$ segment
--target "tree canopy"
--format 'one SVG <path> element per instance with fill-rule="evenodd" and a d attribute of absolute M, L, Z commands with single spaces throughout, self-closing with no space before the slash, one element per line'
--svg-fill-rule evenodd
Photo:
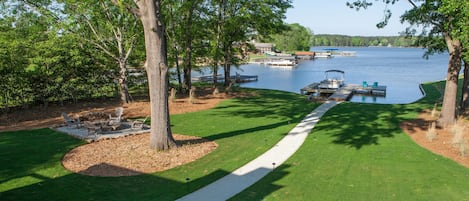
<path fill-rule="evenodd" d="M 271 35 L 272 41 L 275 45 L 275 48 L 280 51 L 288 52 L 299 51 L 308 51 L 312 44 L 313 32 L 309 29 L 297 23 L 291 24 L 286 24 L 286 29 L 278 33 Z"/>

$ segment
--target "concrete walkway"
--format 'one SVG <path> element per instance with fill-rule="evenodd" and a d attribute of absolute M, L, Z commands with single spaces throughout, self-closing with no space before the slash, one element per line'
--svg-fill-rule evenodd
<path fill-rule="evenodd" d="M 253 184 L 269 173 L 276 167 L 280 165 L 284 162 L 298 150 L 305 140 L 308 135 L 325 112 L 339 103 L 331 100 L 321 105 L 308 115 L 280 141 L 272 148 L 257 158 L 236 170 L 230 174 L 198 190 L 179 199 L 179 201 L 219 201 L 226 200 L 237 194 Z"/>

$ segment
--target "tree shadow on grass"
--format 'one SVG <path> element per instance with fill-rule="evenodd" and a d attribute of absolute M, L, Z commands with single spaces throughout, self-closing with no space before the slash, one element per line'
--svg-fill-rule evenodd
<path fill-rule="evenodd" d="M 192 179 L 182 175 L 178 181 L 172 179 L 168 179 L 154 174 L 144 174 L 136 176 L 116 177 L 95 177 L 76 174 L 69 174 L 54 178 L 37 174 L 31 174 L 26 176 L 36 178 L 39 182 L 0 192 L 0 197 L 2 201 L 17 200 L 75 200 L 79 201 L 86 200 L 107 200 L 118 201 L 137 200 L 141 201 L 150 200 L 157 200 L 161 201 L 168 200 L 175 200 L 197 190 L 208 184 L 213 182 L 230 173 L 223 170 L 217 170 L 200 178 Z M 288 174 L 283 168 L 278 168 L 274 171 L 277 176 L 274 178 L 279 179 Z M 282 187 L 271 184 L 268 191 L 270 192 Z M 110 167 L 116 169 L 126 169 L 121 167 Z M 259 192 L 262 194 L 269 192 Z M 108 164 L 106 166 L 113 166 Z"/>
<path fill-rule="evenodd" d="M 272 171 L 266 176 L 262 179 L 256 183 L 240 193 L 228 200 L 233 201 L 240 200 L 238 201 L 253 200 L 262 200 L 269 195 L 274 192 L 284 187 L 283 186 L 275 184 L 275 182 L 281 179 L 290 173 L 286 170 L 292 166 L 284 164 L 276 168 Z"/>
<path fill-rule="evenodd" d="M 240 116 L 248 118 L 256 118 L 260 117 L 276 119 L 287 119 L 293 122 L 300 122 L 304 115 L 310 112 L 320 104 L 307 101 L 305 97 L 293 93 L 271 90 L 267 91 L 261 90 L 257 90 L 259 95 L 234 99 L 232 104 L 217 107 L 213 110 L 223 110 L 223 115 L 232 116 L 230 115 Z"/>
<path fill-rule="evenodd" d="M 435 94 L 424 98 L 415 103 L 409 104 L 392 104 L 388 105 L 380 104 L 345 103 L 339 105 L 332 109 L 321 119 L 321 123 L 315 128 L 313 132 L 319 132 L 324 133 L 330 137 L 332 143 L 346 145 L 360 150 L 363 146 L 372 145 L 380 145 L 380 139 L 387 138 L 391 138 L 398 134 L 402 134 L 401 123 L 408 120 L 416 118 L 418 113 L 425 109 L 431 108 L 438 97 Z"/>
<path fill-rule="evenodd" d="M 211 140 L 213 141 L 225 138 L 227 138 L 235 136 L 247 134 L 251 134 L 257 132 L 265 130 L 269 130 L 274 129 L 278 127 L 283 126 L 288 124 L 288 122 L 280 122 L 278 123 L 277 123 L 261 126 L 245 129 L 233 131 L 231 132 L 220 133 L 212 135 L 205 137 L 205 139 Z"/>
<path fill-rule="evenodd" d="M 46 128 L 32 131 L 27 130 L 10 132 L 5 132 L 0 134 L 0 163 L 2 167 L 0 170 L 0 183 L 2 183 L 15 178 L 16 175 L 29 175 L 33 173 L 35 168 L 44 164 L 59 163 L 63 154 L 60 154 L 67 150 L 84 143 L 84 142 L 69 136 Z"/>

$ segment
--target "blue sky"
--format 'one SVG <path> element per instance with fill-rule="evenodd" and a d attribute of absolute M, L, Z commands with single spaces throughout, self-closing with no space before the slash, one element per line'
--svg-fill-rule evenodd
<path fill-rule="evenodd" d="M 399 17 L 404 11 L 409 9 L 410 5 L 407 1 L 403 0 L 400 1 L 394 5 L 388 5 L 393 14 L 388 25 L 383 29 L 379 29 L 375 26 L 383 17 L 383 11 L 387 6 L 380 1 L 371 1 L 375 4 L 366 10 L 357 11 L 349 8 L 345 5 L 348 0 L 293 0 L 293 8 L 290 8 L 287 12 L 285 21 L 288 23 L 298 23 L 311 29 L 316 34 L 339 34 L 355 36 L 394 36 L 405 30 L 406 26 L 400 23 Z"/>

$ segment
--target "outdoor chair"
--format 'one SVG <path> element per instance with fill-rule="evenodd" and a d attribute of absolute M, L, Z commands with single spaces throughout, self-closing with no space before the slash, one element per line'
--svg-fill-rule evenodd
<path fill-rule="evenodd" d="M 89 135 L 93 134 L 96 138 L 99 131 L 100 133 L 102 129 L 101 126 L 102 125 L 96 125 L 96 123 L 89 121 L 84 121 L 84 125 L 87 129 L 88 131 L 88 135 Z"/>
<path fill-rule="evenodd" d="M 124 108 L 122 107 L 118 107 L 117 109 L 116 107 L 115 115 L 117 116 L 113 117 L 110 113 L 109 115 L 109 119 L 110 121 L 121 122 L 123 113 L 124 113 Z"/>
<path fill-rule="evenodd" d="M 62 112 L 62 115 L 64 119 L 64 123 L 69 127 L 71 127 L 76 126 L 74 127 L 79 128 L 81 125 L 80 119 L 79 118 L 75 119 L 71 118 L 66 114 L 68 113 Z"/>
<path fill-rule="evenodd" d="M 109 127 L 114 131 L 118 129 L 121 125 L 122 123 L 119 121 L 114 120 L 110 120 L 107 124 L 106 126 Z"/>
<path fill-rule="evenodd" d="M 131 129 L 134 130 L 138 129 L 142 130 L 144 127 L 145 123 L 149 117 L 148 116 L 143 120 L 134 120 L 131 125 Z"/>

